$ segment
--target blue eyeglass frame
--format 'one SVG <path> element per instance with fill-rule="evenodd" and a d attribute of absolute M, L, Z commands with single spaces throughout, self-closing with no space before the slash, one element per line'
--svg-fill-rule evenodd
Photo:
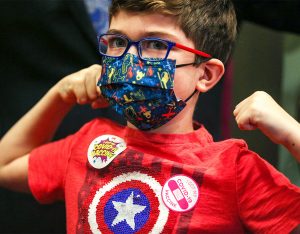
<path fill-rule="evenodd" d="M 146 38 L 142 38 L 141 40 L 135 41 L 130 40 L 130 39 L 123 35 L 119 34 L 109 33 L 105 33 L 107 34 L 102 34 L 98 36 L 99 51 L 101 55 L 116 58 L 122 58 L 128 51 L 131 47 L 133 44 L 137 49 L 139 58 L 144 61 L 162 61 L 167 59 L 170 52 L 173 47 L 176 47 L 193 53 L 206 58 L 212 58 L 212 56 L 211 55 L 199 50 L 184 46 L 184 45 L 167 40 L 159 38 L 152 37 Z M 124 51 L 122 55 L 118 56 L 112 56 L 101 53 L 100 44 L 100 38 L 103 36 L 110 36 L 108 35 L 116 36 L 120 37 L 128 41 L 127 47 Z M 165 58 L 161 59 L 146 59 L 142 58 L 141 53 L 140 41 L 145 41 L 149 40 L 155 40 L 163 42 L 167 44 L 168 46 Z"/>

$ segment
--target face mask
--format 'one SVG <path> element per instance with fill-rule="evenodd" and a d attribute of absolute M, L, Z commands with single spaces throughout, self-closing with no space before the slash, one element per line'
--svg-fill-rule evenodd
<path fill-rule="evenodd" d="M 125 117 L 131 123 L 141 130 L 148 130 L 157 128 L 163 125 L 172 119 L 186 106 L 186 102 L 192 97 L 195 92 L 188 98 L 184 101 L 176 97 L 173 89 L 174 85 L 175 61 L 169 59 L 161 61 L 143 61 L 133 54 L 127 54 L 121 58 L 103 57 L 103 62 L 102 73 L 97 85 L 100 87 L 102 95 L 106 98 L 112 107 L 117 112 Z M 192 64 L 184 64 L 178 66 L 191 65 Z"/>

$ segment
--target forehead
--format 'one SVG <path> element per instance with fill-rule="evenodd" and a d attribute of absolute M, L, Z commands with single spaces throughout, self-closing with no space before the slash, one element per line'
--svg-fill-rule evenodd
<path fill-rule="evenodd" d="M 123 11 L 120 11 L 112 17 L 110 23 L 109 31 L 121 33 L 133 40 L 137 40 L 144 37 L 151 36 L 163 37 L 166 39 L 178 41 L 178 40 L 182 41 L 187 39 L 184 33 L 177 23 L 176 19 L 173 16 L 155 13 L 143 13 Z"/>

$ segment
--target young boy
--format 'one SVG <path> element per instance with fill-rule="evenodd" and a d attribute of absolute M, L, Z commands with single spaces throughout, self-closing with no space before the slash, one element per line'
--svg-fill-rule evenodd
<path fill-rule="evenodd" d="M 216 84 L 224 73 L 224 66 L 236 34 L 236 21 L 232 2 L 224 0 L 176 0 L 172 1 L 152 0 L 113 0 L 110 12 L 110 27 L 108 33 L 99 37 L 99 49 L 103 57 L 103 68 L 95 65 L 64 78 L 53 87 L 3 138 L 0 145 L 0 185 L 20 191 L 31 191 L 39 202 L 46 203 L 61 199 L 66 201 L 67 227 L 68 233 L 241 233 L 249 232 L 262 233 L 288 233 L 295 229 L 300 222 L 300 191 L 270 165 L 248 149 L 242 140 L 229 140 L 215 143 L 203 126 L 193 126 L 192 117 L 199 93 L 206 92 Z M 93 108 L 107 105 L 107 101 L 116 110 L 124 115 L 128 121 L 127 126 L 120 126 L 107 119 L 96 119 L 86 124 L 77 133 L 59 141 L 47 144 L 62 119 L 76 102 L 80 104 L 91 103 Z"/>

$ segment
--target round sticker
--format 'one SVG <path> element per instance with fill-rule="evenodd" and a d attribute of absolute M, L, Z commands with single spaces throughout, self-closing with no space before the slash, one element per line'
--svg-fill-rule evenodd
<path fill-rule="evenodd" d="M 121 138 L 117 136 L 111 135 L 102 135 L 93 140 L 89 146 L 87 154 L 89 163 L 95 168 L 100 169 L 106 167 L 109 163 L 113 161 L 114 158 L 126 149 L 126 145 L 125 141 Z"/>
<path fill-rule="evenodd" d="M 196 204 L 198 200 L 199 196 L 199 189 L 195 181 L 191 178 L 187 176 L 183 175 L 176 175 L 171 178 L 167 180 L 163 187 L 162 192 L 162 198 L 164 202 L 165 205 L 170 209 L 177 212 L 185 212 L 191 210 Z"/>

